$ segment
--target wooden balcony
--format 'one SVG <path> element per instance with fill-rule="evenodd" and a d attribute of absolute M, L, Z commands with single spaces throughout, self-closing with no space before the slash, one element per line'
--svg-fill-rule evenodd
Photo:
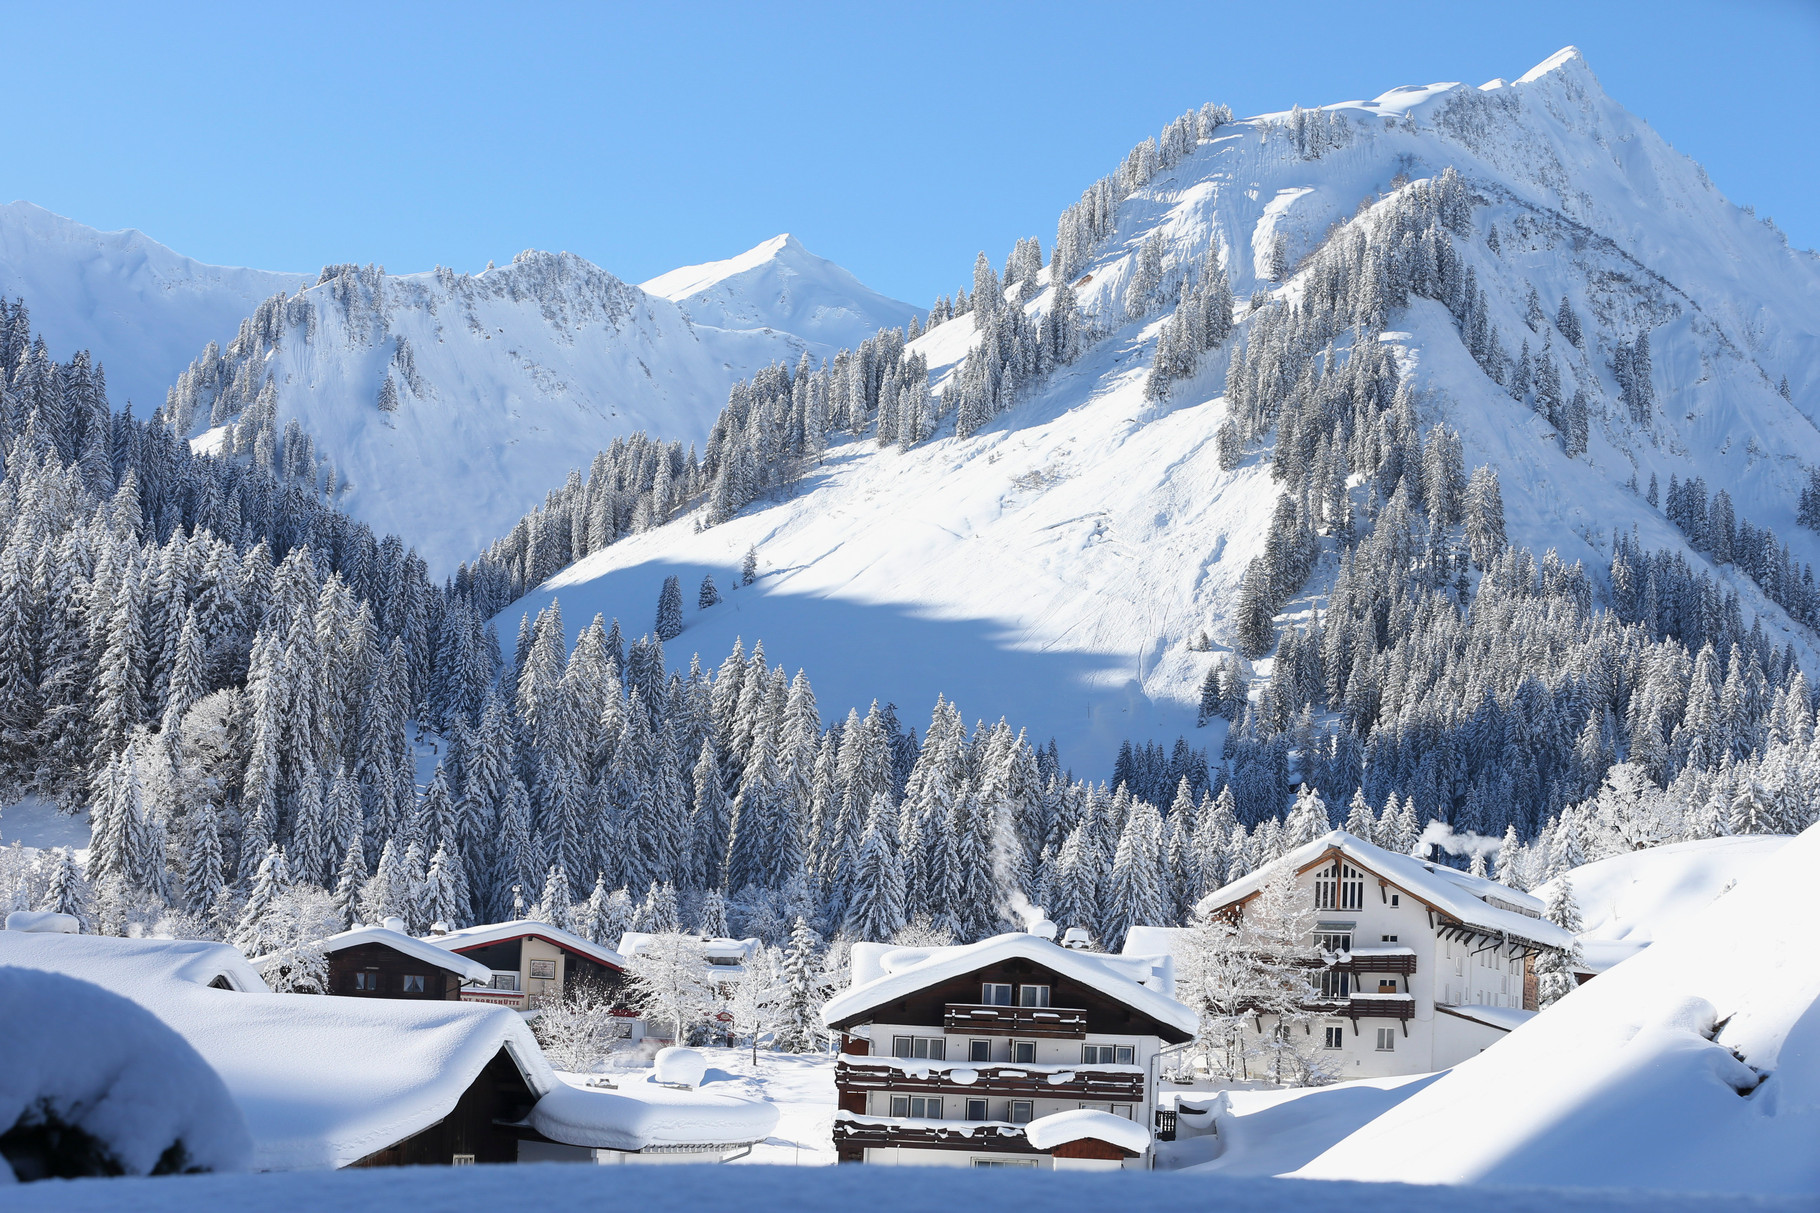
<path fill-rule="evenodd" d="M 1415 1001 L 1411 995 L 1400 995 L 1360 993 L 1348 998 L 1317 998 L 1303 1004 L 1304 1010 L 1319 1014 L 1353 1019 L 1370 1018 L 1386 1018 L 1406 1021 L 1414 1017 Z"/>
<path fill-rule="evenodd" d="M 1144 1103 L 1145 1075 L 1132 1067 L 1070 1067 L 1066 1069 L 1020 1067 L 1010 1064 L 933 1062 L 919 1074 L 910 1069 L 918 1064 L 897 1065 L 842 1055 L 836 1060 L 836 1085 L 842 1091 L 883 1091 L 968 1096 L 1067 1098 L 1100 1102 Z M 956 1070 L 977 1075 L 970 1083 L 955 1080 Z"/>
<path fill-rule="evenodd" d="M 1338 970 L 1361 974 L 1392 974 L 1413 975 L 1417 972 L 1416 957 L 1413 952 L 1398 951 L 1379 954 L 1353 952 L 1347 961 L 1333 966 Z"/>
<path fill-rule="evenodd" d="M 832 1123 L 833 1140 L 837 1150 L 888 1147 L 961 1150 L 1029 1155 L 1042 1154 L 1029 1143 L 1022 1127 L 1004 1122 L 934 1122 L 878 1117 L 859 1117 L 840 1112 Z"/>
<path fill-rule="evenodd" d="M 1026 1007 L 972 1004 L 946 1004 L 944 1018 L 944 1032 L 961 1034 L 1083 1039 L 1086 1034 L 1086 1011 L 1079 1008 Z"/>

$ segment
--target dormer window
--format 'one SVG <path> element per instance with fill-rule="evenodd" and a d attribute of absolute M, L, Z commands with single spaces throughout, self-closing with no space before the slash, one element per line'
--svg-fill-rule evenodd
<path fill-rule="evenodd" d="M 1315 906 L 1321 910 L 1356 910 L 1363 908 L 1364 890 L 1364 872 L 1343 860 L 1337 860 L 1315 873 Z"/>

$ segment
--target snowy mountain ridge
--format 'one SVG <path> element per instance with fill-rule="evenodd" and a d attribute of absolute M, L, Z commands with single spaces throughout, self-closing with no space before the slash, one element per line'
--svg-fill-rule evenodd
<path fill-rule="evenodd" d="M 1006 716 L 1098 771 L 1122 738 L 1193 733 L 1195 694 L 1210 657 L 1190 646 L 1202 632 L 1230 647 L 1244 569 L 1263 549 L 1277 497 L 1267 444 L 1223 468 L 1216 439 L 1233 415 L 1224 380 L 1227 363 L 1274 300 L 1305 302 L 1318 252 L 1351 231 L 1370 245 L 1415 184 L 1454 168 L 1473 199 L 1458 262 L 1483 295 L 1484 364 L 1441 303 L 1413 296 L 1378 337 L 1408 384 L 1421 421 L 1458 430 L 1466 465 L 1497 468 L 1510 541 L 1579 562 L 1603 585 L 1613 532 L 1635 530 L 1643 550 L 1677 551 L 1740 597 L 1745 613 L 1811 660 L 1816 640 L 1737 567 L 1709 560 L 1643 491 L 1648 481 L 1697 478 L 1807 563 L 1820 559 L 1820 540 L 1795 524 L 1796 497 L 1820 456 L 1820 262 L 1720 195 L 1703 172 L 1605 94 L 1581 55 L 1570 47 L 1516 81 L 1394 89 L 1376 98 L 1225 123 L 1124 199 L 1072 288 L 1097 337 L 1083 358 L 1040 379 L 979 433 L 896 451 L 857 441 L 834 446 L 804 493 L 753 505 L 731 521 L 699 532 L 690 518 L 595 551 L 501 615 L 502 633 L 556 596 L 574 628 L 599 611 L 640 621 L 665 575 L 726 577 L 750 546 L 760 553 L 759 588 L 692 617 L 683 643 L 708 655 L 760 635 L 772 660 L 808 667 L 827 706 L 887 699 L 918 707 L 944 692 L 971 716 Z M 1126 305 L 1148 243 L 1166 294 L 1216 249 L 1239 299 L 1237 336 L 1156 401 L 1144 389 L 1169 314 Z M 1564 399 L 1583 395 L 1586 449 L 1568 454 L 1556 420 L 1511 389 L 1521 347 L 1525 368 L 1549 360 Z M 952 382 L 977 339 L 971 315 L 959 315 L 912 342 L 938 389 Z M 1334 573 L 1325 562 L 1282 620 L 1310 619 Z M 1618 372 L 1644 334 L 1652 353 L 1631 388 Z M 1046 268 L 1024 311 L 1041 318 L 1056 294 Z M 1579 340 L 1557 325 L 1563 299 Z"/>
<path fill-rule="evenodd" d="M 811 297 L 823 300 L 799 318 L 858 317 L 881 298 L 792 241 L 748 256 L 740 328 L 697 323 L 682 305 L 629 284 L 575 254 L 531 251 L 474 276 L 445 269 L 395 276 L 378 267 L 334 266 L 294 296 L 271 298 L 256 309 L 226 351 L 207 351 L 177 381 L 175 424 L 204 450 L 252 449 L 254 427 L 226 428 L 272 385 L 258 422 L 276 433 L 297 422 L 324 477 L 333 468 L 339 508 L 416 546 L 436 573 L 448 573 L 610 442 L 639 430 L 683 443 L 701 441 L 733 382 L 771 363 L 819 357 L 826 347 L 787 328 L 798 315 L 786 299 L 770 314 L 749 275 L 781 280 L 795 271 L 772 268 L 783 253 L 805 268 L 823 267 Z M 866 296 L 842 311 L 840 289 L 848 285 Z"/>
<path fill-rule="evenodd" d="M 117 402 L 132 401 L 142 415 L 163 403 L 168 386 L 208 341 L 227 341 L 260 301 L 277 292 L 298 290 L 310 281 L 306 275 L 208 265 L 181 255 L 133 229 L 104 233 L 27 202 L 17 201 L 0 207 L 0 296 L 24 298 L 31 310 L 32 323 L 59 359 L 85 348 L 108 370 L 110 395 Z"/>
<path fill-rule="evenodd" d="M 776 329 L 805 339 L 818 362 L 842 348 L 854 348 L 881 329 L 906 328 L 922 311 L 874 292 L 842 267 L 808 251 L 794 236 L 785 232 L 733 258 L 680 268 L 640 284 L 640 289 L 681 305 L 694 322 L 727 329 Z"/>

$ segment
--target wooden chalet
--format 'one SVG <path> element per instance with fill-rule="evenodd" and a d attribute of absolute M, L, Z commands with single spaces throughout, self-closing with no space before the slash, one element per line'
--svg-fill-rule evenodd
<path fill-rule="evenodd" d="M 854 945 L 852 986 L 823 1007 L 824 1022 L 841 1033 L 842 1049 L 836 1067 L 838 1106 L 834 1135 L 839 1161 L 941 1165 L 1119 1168 L 1148 1165 L 1158 1055 L 1194 1038 L 1196 1016 L 1172 998 L 1170 965 L 1066 949 L 1038 934 L 1008 934 L 967 946 L 923 950 Z"/>
<path fill-rule="evenodd" d="M 340 996 L 441 1001 L 460 1000 L 466 986 L 486 986 L 494 976 L 485 965 L 426 943 L 405 933 L 403 921 L 390 918 L 383 927 L 357 927 L 320 942 L 329 964 L 329 993 Z"/>

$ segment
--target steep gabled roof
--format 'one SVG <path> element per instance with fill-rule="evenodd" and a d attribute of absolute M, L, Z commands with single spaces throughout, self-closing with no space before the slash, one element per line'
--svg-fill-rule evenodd
<path fill-rule="evenodd" d="M 833 1026 L 857 1021 L 868 1012 L 933 985 L 1009 959 L 1026 959 L 1082 984 L 1154 1020 L 1192 1037 L 1199 1027 L 1196 1012 L 1172 998 L 1141 983 L 1138 978 L 1154 974 L 1148 958 L 1115 957 L 1066 949 L 1040 936 L 1024 933 L 1008 933 L 967 945 L 925 949 L 901 948 L 882 953 L 876 961 L 883 974 L 849 988 L 826 1003 L 821 1012 L 824 1023 Z"/>
<path fill-rule="evenodd" d="M 484 984 L 490 982 L 493 972 L 486 966 L 450 950 L 385 927 L 373 926 L 360 926 L 320 941 L 318 947 L 330 954 L 361 945 L 378 944 L 457 975 L 466 982 Z"/>
<path fill-rule="evenodd" d="M 1217 909 L 1243 902 L 1256 895 L 1273 875 L 1286 867 L 1298 873 L 1314 868 L 1336 853 L 1429 907 L 1443 918 L 1488 934 L 1501 935 L 1539 947 L 1566 948 L 1573 937 L 1540 915 L 1544 905 L 1531 895 L 1498 883 L 1382 848 L 1336 829 L 1212 893 L 1199 902 L 1200 909 Z"/>
<path fill-rule="evenodd" d="M 624 970 L 627 962 L 619 953 L 548 923 L 536 920 L 515 920 L 503 923 L 478 925 L 423 939 L 424 943 L 453 952 L 463 953 L 479 947 L 531 937 L 542 939 L 558 947 L 615 969 Z"/>

